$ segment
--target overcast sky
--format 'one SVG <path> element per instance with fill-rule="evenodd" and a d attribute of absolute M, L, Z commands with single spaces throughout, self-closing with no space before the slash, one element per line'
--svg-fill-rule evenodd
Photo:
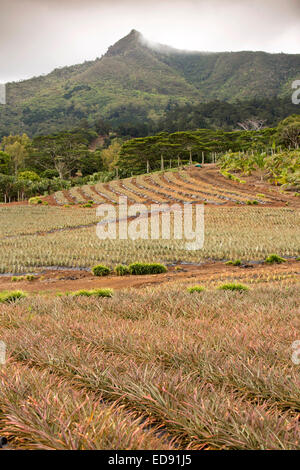
<path fill-rule="evenodd" d="M 105 53 L 108 47 L 127 34 L 133 29 L 137 29 L 148 39 L 182 49 L 208 51 L 262 50 L 270 52 L 300 53 L 300 0 L 63 0 L 0 0 L 0 83 L 27 78 L 49 72 L 56 67 L 78 63 L 98 57 Z"/>

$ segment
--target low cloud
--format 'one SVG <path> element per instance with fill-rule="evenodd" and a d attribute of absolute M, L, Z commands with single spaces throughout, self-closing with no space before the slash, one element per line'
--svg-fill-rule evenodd
<path fill-rule="evenodd" d="M 298 53 L 300 41 L 300 0 L 243 0 L 183 0 L 149 0 L 145 1 L 129 0 L 84 0 L 16 0 L 12 1 L 0 0 L 0 82 L 16 80 L 50 72 L 55 67 L 69 65 L 98 57 L 105 53 L 108 47 L 134 29 L 140 30 L 148 40 L 187 50 L 217 51 L 230 50 L 265 50 L 271 52 L 281 52 Z"/>

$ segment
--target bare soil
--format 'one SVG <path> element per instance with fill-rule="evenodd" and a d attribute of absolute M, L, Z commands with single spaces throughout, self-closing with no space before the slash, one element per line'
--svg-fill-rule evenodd
<path fill-rule="evenodd" d="M 246 264 L 237 267 L 227 265 L 223 262 L 208 262 L 198 265 L 188 265 L 182 264 L 170 267 L 167 273 L 154 275 L 132 276 L 129 275 L 121 277 L 113 274 L 106 277 L 94 277 L 91 272 L 80 270 L 46 270 L 37 276 L 37 279 L 33 281 L 25 281 L 11 282 L 11 276 L 2 276 L 0 279 L 0 290 L 13 290 L 20 289 L 31 293 L 46 292 L 53 293 L 75 291 L 82 289 L 112 288 L 117 290 L 131 288 L 143 288 L 147 286 L 168 285 L 180 282 L 187 285 L 211 282 L 223 282 L 227 279 L 234 279 L 240 281 L 264 277 L 269 278 L 274 278 L 274 276 L 287 276 L 300 277 L 300 261 L 290 260 L 284 263 L 272 265 L 253 263 Z"/>

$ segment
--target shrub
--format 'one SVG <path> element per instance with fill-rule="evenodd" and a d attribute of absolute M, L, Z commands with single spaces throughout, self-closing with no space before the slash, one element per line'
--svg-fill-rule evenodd
<path fill-rule="evenodd" d="M 110 274 L 110 268 L 106 267 L 108 266 L 100 265 L 98 265 L 94 267 L 93 266 L 92 271 L 94 275 L 99 277 L 106 276 Z"/>
<path fill-rule="evenodd" d="M 18 282 L 26 280 L 28 281 L 32 281 L 37 278 L 36 277 L 36 276 L 29 274 L 30 275 L 22 276 L 12 276 L 11 279 L 12 282 Z"/>
<path fill-rule="evenodd" d="M 41 176 L 44 178 L 51 179 L 55 178 L 59 178 L 59 172 L 57 170 L 53 169 L 48 169 L 44 171 Z"/>
<path fill-rule="evenodd" d="M 14 302 L 19 299 L 27 297 L 27 294 L 22 291 L 3 291 L 1 292 L 0 293 L 0 303 L 6 303 L 4 302 L 10 303 Z"/>
<path fill-rule="evenodd" d="M 117 275 L 122 276 L 126 275 L 130 273 L 129 268 L 128 266 L 124 265 L 117 265 L 114 270 Z"/>
<path fill-rule="evenodd" d="M 93 204 L 88 202 L 88 203 L 83 204 L 82 208 L 83 207 L 85 208 L 89 208 L 93 207 Z"/>
<path fill-rule="evenodd" d="M 113 290 L 111 289 L 95 289 L 93 290 L 81 290 L 73 293 L 72 295 L 76 297 L 81 296 L 92 297 L 90 296 L 101 297 L 112 297 L 113 295 Z"/>
<path fill-rule="evenodd" d="M 42 204 L 43 201 L 42 200 L 40 197 L 33 197 L 29 199 L 28 202 L 29 204 L 34 205 Z"/>
<path fill-rule="evenodd" d="M 174 270 L 175 268 L 175 271 L 183 271 L 183 267 L 181 266 L 175 266 Z"/>
<path fill-rule="evenodd" d="M 240 291 L 248 291 L 249 289 L 248 287 L 242 284 L 236 283 L 227 283 L 218 287 L 218 289 L 223 290 Z"/>
<path fill-rule="evenodd" d="M 239 259 L 232 261 L 231 260 L 226 262 L 225 264 L 227 265 L 240 266 L 242 263 L 243 262 Z"/>
<path fill-rule="evenodd" d="M 133 263 L 129 265 L 129 270 L 130 274 L 135 275 L 139 275 L 156 274 L 163 273 L 167 272 L 167 268 L 163 265 L 158 263 Z"/>
<path fill-rule="evenodd" d="M 266 263 L 270 264 L 281 263 L 286 262 L 286 259 L 283 258 L 276 254 L 270 254 L 265 260 Z"/>
<path fill-rule="evenodd" d="M 23 281 L 25 279 L 24 276 L 12 276 L 11 278 L 11 282 L 16 282 Z"/>
<path fill-rule="evenodd" d="M 32 171 L 24 171 L 19 173 L 18 178 L 21 180 L 25 180 L 33 182 L 40 181 L 40 176 L 36 173 Z"/>
<path fill-rule="evenodd" d="M 199 292 L 197 293 L 205 291 L 205 288 L 202 286 L 194 286 L 192 287 L 188 287 L 187 289 L 189 293 L 190 293 Z"/>

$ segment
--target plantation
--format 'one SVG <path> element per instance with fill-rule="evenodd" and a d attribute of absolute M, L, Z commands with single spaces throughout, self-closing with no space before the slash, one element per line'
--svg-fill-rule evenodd
<path fill-rule="evenodd" d="M 300 251 L 300 215 L 299 210 L 285 207 L 205 207 L 205 238 L 203 250 L 188 251 L 184 248 L 186 240 L 166 239 L 150 240 L 99 240 L 96 234 L 96 225 L 99 221 L 95 209 L 74 209 L 50 207 L 22 207 L 22 217 L 18 218 L 20 207 L 0 208 L 0 214 L 10 225 L 1 225 L 2 235 L 0 242 L 1 257 L 0 264 L 0 272 L 13 274 L 32 273 L 45 267 L 82 268 L 90 269 L 98 264 L 103 264 L 112 269 L 119 264 L 128 265 L 139 260 L 148 263 L 156 262 L 166 264 L 182 262 L 199 262 L 211 259 L 216 260 L 234 260 L 238 259 L 264 261 L 266 257 L 275 252 L 281 257 L 294 258 L 299 257 Z"/>
<path fill-rule="evenodd" d="M 300 56 L 297 52 L 297 2 L 215 2 L 154 2 L 27 2 L 26 10 L 7 3 L 0 9 L 5 25 L 1 28 L 5 68 L 0 72 L 0 450 L 106 450 L 98 455 L 106 465 L 127 465 L 143 469 L 158 464 L 179 469 L 215 455 L 200 451 L 239 450 L 300 450 L 300 113 Z M 150 41 L 135 29 L 106 50 L 111 37 L 115 39 L 135 19 L 156 39 L 171 35 L 173 43 L 187 47 L 185 51 Z M 43 73 L 41 67 L 79 60 L 87 47 L 91 59 L 96 53 L 102 56 L 81 64 L 59 67 L 47 74 L 24 80 L 19 74 Z M 216 51 L 220 45 L 228 52 L 206 52 L 208 46 Z M 284 53 L 260 52 L 264 47 Z M 256 47 L 257 52 L 236 49 Z M 200 45 L 201 52 L 189 50 Z M 143 450 L 154 451 L 145 457 Z M 15 82 L 3 83 L 15 76 Z"/>
<path fill-rule="evenodd" d="M 256 168 L 240 179 L 235 169 L 221 170 L 213 164 L 200 167 L 176 168 L 110 181 L 77 186 L 39 198 L 41 203 L 0 206 L 0 294 L 0 338 L 7 344 L 7 361 L 0 371 L 0 435 L 8 439 L 11 449 L 111 449 L 144 450 L 299 449 L 299 366 L 292 361 L 292 345 L 299 337 L 299 312 L 300 200 L 293 193 L 261 180 Z M 142 213 L 152 205 L 156 209 L 163 203 L 176 204 L 179 209 L 191 204 L 195 213 L 195 203 L 204 204 L 204 248 L 193 251 L 186 250 L 186 238 L 177 239 L 172 231 L 177 227 L 176 211 L 170 213 L 171 239 L 161 235 L 156 239 L 98 239 L 96 228 L 101 219 L 96 212 L 99 203 L 110 203 L 116 210 L 119 196 L 126 196 L 129 209 L 135 203 L 143 204 Z"/>
<path fill-rule="evenodd" d="M 0 402 L 1 413 L 0 422 L 1 434 L 10 438 L 12 447 L 31 449 L 225 449 L 299 449 L 299 370 L 291 360 L 291 344 L 298 338 L 299 324 L 298 300 L 299 285 L 270 283 L 256 287 L 243 295 L 239 292 L 208 290 L 192 296 L 177 283 L 166 291 L 160 287 L 140 290 L 137 297 L 136 290 L 118 291 L 112 298 L 64 297 L 30 297 L 0 308 L 0 335 L 8 346 L 8 361 L 1 373 Z M 38 418 L 46 413 L 47 421 Z"/>
<path fill-rule="evenodd" d="M 237 178 L 227 178 L 228 173 L 219 173 L 214 165 L 208 165 L 204 168 L 199 170 L 193 166 L 183 170 L 177 168 L 167 171 L 160 171 L 149 174 L 135 176 L 119 180 L 114 180 L 108 183 L 98 183 L 72 188 L 68 191 L 54 193 L 50 198 L 43 198 L 53 205 L 80 205 L 90 207 L 94 204 L 107 203 L 117 203 L 120 196 L 127 197 L 128 204 L 137 203 L 152 204 L 165 202 L 170 203 L 201 203 L 215 206 L 230 205 L 275 205 L 287 203 L 300 207 L 300 203 L 292 192 L 293 200 L 284 192 L 273 186 L 259 181 L 254 183 L 249 177 L 247 181 Z M 265 193 L 258 192 L 263 188 Z"/>

